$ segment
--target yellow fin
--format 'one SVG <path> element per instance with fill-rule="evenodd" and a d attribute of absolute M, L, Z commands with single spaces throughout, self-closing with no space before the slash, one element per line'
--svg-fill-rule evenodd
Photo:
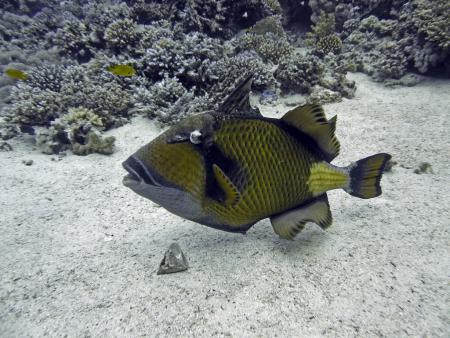
<path fill-rule="evenodd" d="M 337 117 L 335 116 L 328 121 L 325 116 L 323 108 L 317 104 L 307 104 L 305 105 L 299 106 L 285 114 L 282 118 L 282 120 L 313 138 L 323 152 L 326 160 L 330 162 L 333 159 L 339 154 L 340 146 L 339 142 L 335 136 L 336 122 Z"/>
<path fill-rule="evenodd" d="M 328 228 L 332 223 L 332 217 L 328 201 L 327 195 L 324 194 L 307 204 L 292 210 L 290 210 L 279 215 L 271 217 L 271 221 L 274 231 L 282 238 L 292 240 L 304 227 L 307 222 L 314 222 L 324 229 Z"/>
<path fill-rule="evenodd" d="M 320 195 L 329 190 L 340 188 L 346 188 L 349 183 L 349 176 L 346 169 L 339 168 L 325 162 L 316 162 L 311 166 L 310 171 L 310 176 L 308 179 L 307 184 L 310 192 L 315 196 Z"/>
<path fill-rule="evenodd" d="M 213 170 L 215 178 L 221 188 L 225 194 L 225 204 L 227 205 L 234 206 L 238 202 L 240 198 L 240 194 L 238 190 L 229 177 L 224 173 L 220 167 L 213 163 Z"/>

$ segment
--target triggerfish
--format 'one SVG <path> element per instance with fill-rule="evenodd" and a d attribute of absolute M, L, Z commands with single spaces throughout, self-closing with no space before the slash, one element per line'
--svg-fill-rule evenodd
<path fill-rule="evenodd" d="M 324 229 L 331 225 L 332 217 L 326 191 L 334 189 L 342 189 L 354 196 L 366 199 L 381 195 L 380 180 L 387 161 L 392 157 L 388 154 L 380 153 L 355 162 L 346 167 L 338 167 L 330 163 L 338 155 L 340 146 L 335 134 L 336 116 L 328 120 L 321 106 L 317 104 L 303 105 L 289 111 L 280 119 L 262 117 L 258 109 L 251 107 L 249 99 L 251 81 L 251 76 L 238 85 L 231 95 L 227 97 L 217 110 L 190 116 L 167 130 L 129 157 L 122 165 L 128 172 L 122 182 L 138 194 L 151 200 L 177 215 L 204 225 L 227 231 L 244 233 L 259 220 L 269 217 L 275 232 L 282 238 L 293 239 L 304 227 L 306 222 L 314 222 Z"/>

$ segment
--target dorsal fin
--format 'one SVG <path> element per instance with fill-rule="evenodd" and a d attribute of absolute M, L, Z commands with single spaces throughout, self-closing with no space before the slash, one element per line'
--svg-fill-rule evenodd
<path fill-rule="evenodd" d="M 236 114 L 246 116 L 262 116 L 257 108 L 252 108 L 250 104 L 250 95 L 252 80 L 252 74 L 240 82 L 230 95 L 226 98 L 219 108 L 219 113 L 227 115 L 232 114 Z"/>
<path fill-rule="evenodd" d="M 222 170 L 217 164 L 213 164 L 213 170 L 215 178 L 217 182 L 223 191 L 225 195 L 225 201 L 224 201 L 227 206 L 233 206 L 239 201 L 240 197 L 240 193 L 237 188 L 231 180 Z"/>
<path fill-rule="evenodd" d="M 340 145 L 335 135 L 336 123 L 337 116 L 335 116 L 328 121 L 325 116 L 323 108 L 317 104 L 307 104 L 305 105 L 299 106 L 285 114 L 282 118 L 282 120 L 313 138 L 325 155 L 325 159 L 329 162 L 335 158 L 338 154 L 340 149 Z"/>

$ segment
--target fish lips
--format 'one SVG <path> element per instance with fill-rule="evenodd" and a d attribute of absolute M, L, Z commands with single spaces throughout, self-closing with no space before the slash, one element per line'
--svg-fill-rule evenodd
<path fill-rule="evenodd" d="M 161 186 L 156 180 L 152 170 L 135 155 L 132 155 L 126 160 L 121 164 L 128 173 L 126 176 L 124 176 L 122 181 L 125 186 L 132 189 L 144 184 L 156 186 Z"/>

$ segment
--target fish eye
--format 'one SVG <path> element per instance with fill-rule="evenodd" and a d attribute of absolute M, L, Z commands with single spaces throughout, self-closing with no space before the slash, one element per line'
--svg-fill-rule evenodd
<path fill-rule="evenodd" d="M 194 144 L 200 144 L 202 142 L 201 137 L 202 139 L 202 134 L 199 130 L 195 130 L 190 133 L 190 142 Z"/>

